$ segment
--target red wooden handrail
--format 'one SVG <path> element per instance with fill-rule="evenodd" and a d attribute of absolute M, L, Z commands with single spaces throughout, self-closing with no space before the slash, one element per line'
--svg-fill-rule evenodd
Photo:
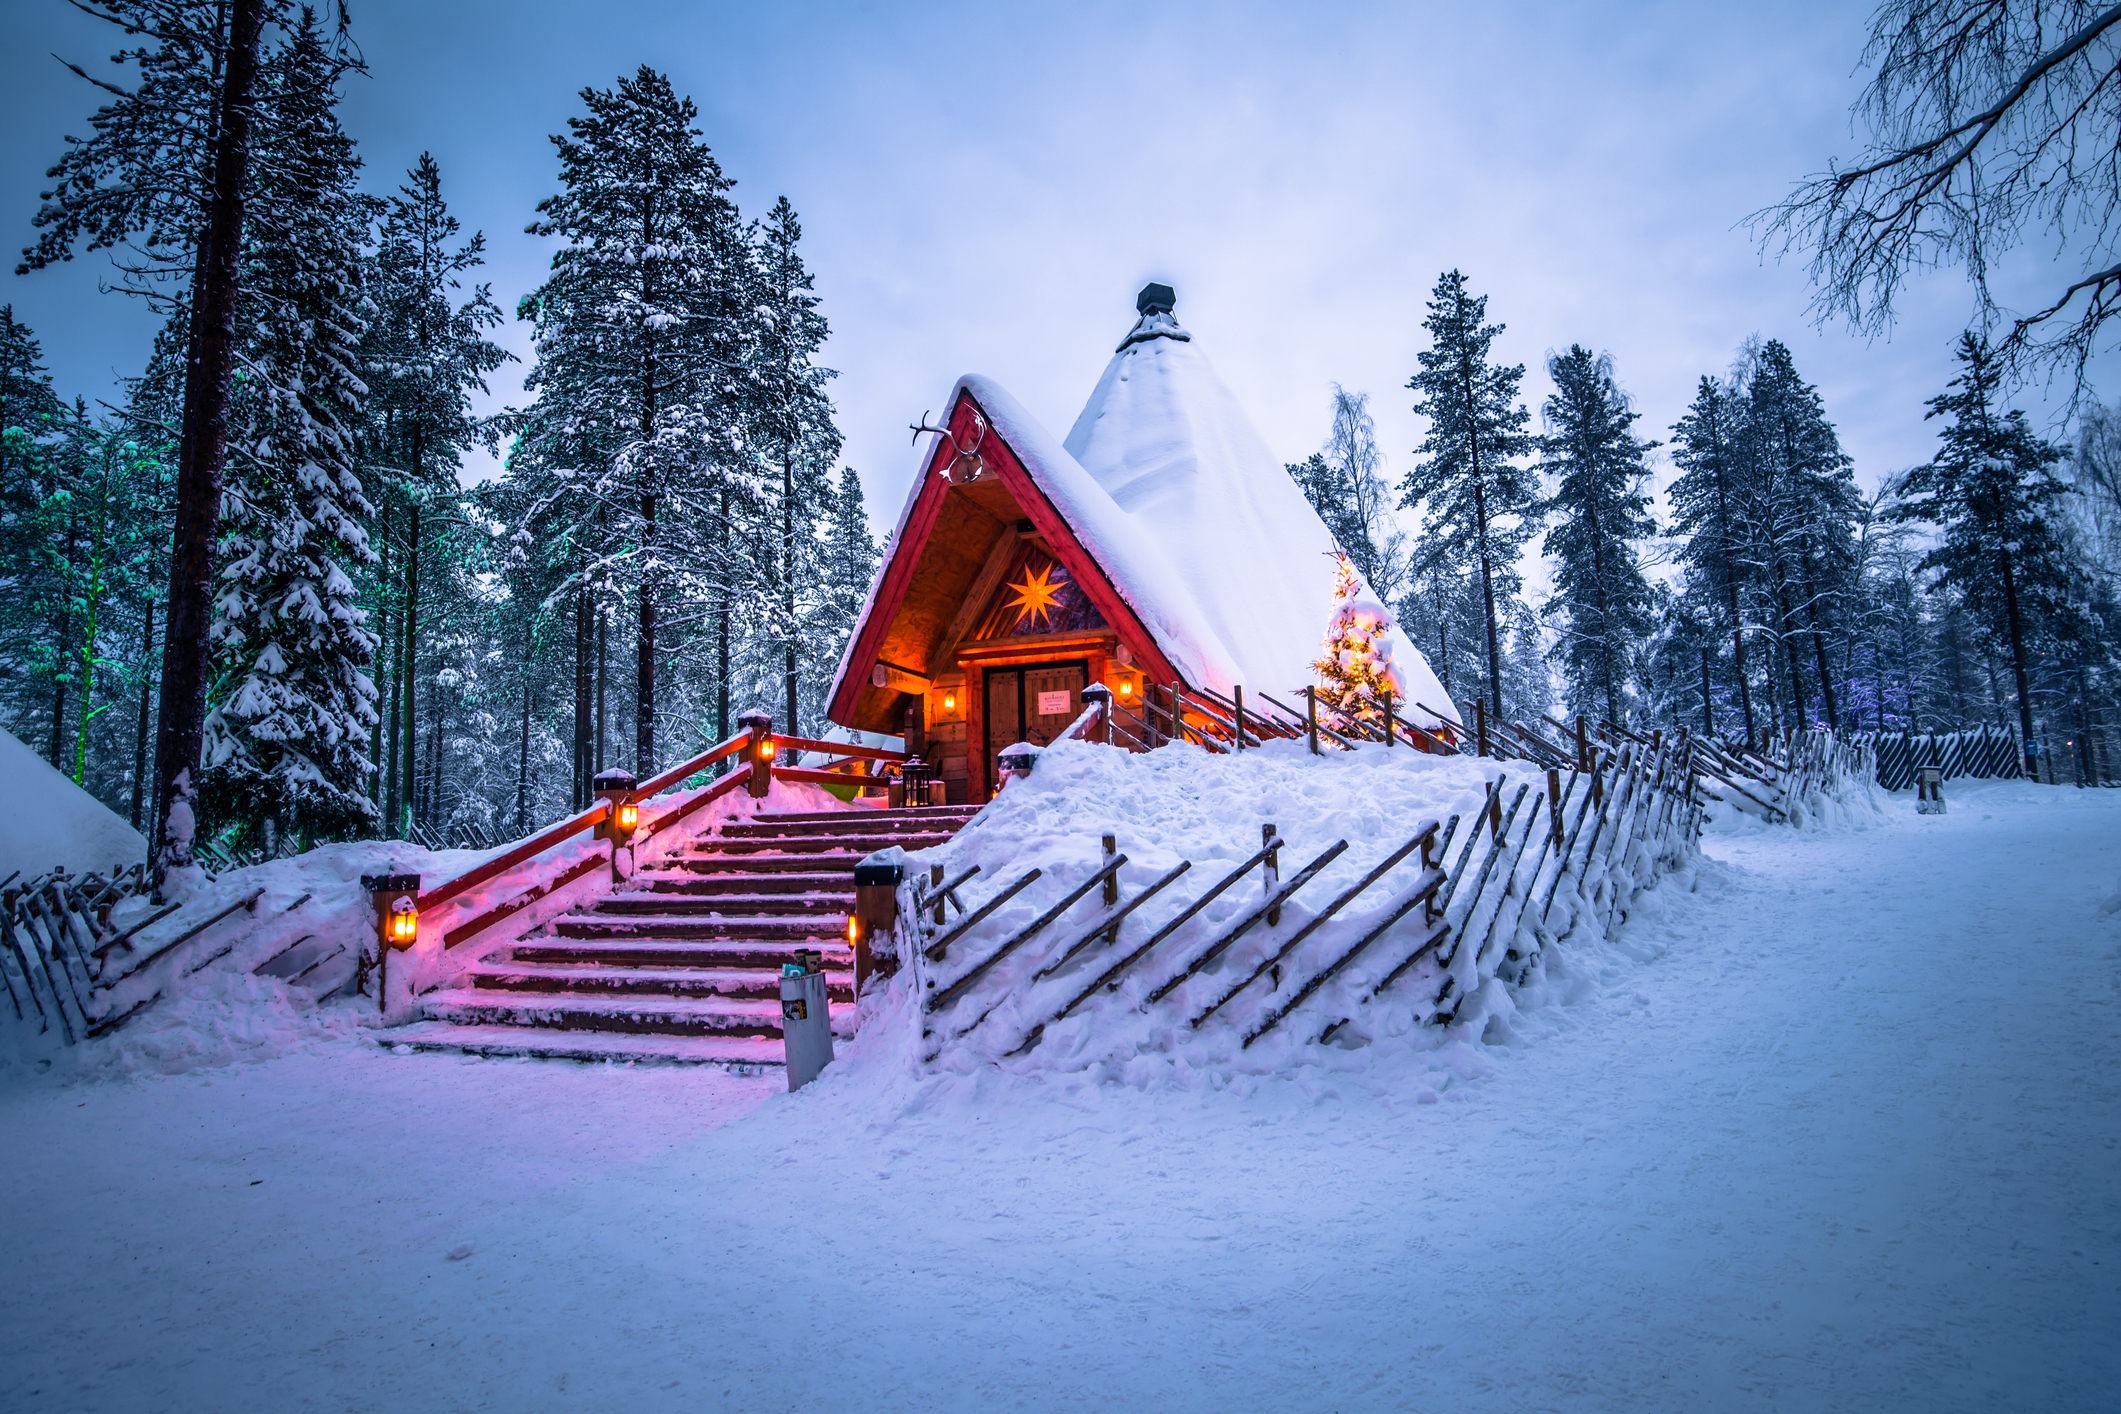
<path fill-rule="evenodd" d="M 743 748 L 751 738 L 746 732 L 731 737 L 691 760 L 663 772 L 636 787 L 628 799 L 634 802 L 644 800 L 684 780 Z"/>
<path fill-rule="evenodd" d="M 582 830 L 601 823 L 610 809 L 609 801 L 599 801 L 596 805 L 535 835 L 452 880 L 419 897 L 415 906 L 422 911 L 435 908 L 490 880 Z"/>
<path fill-rule="evenodd" d="M 854 758 L 903 763 L 907 758 L 908 753 L 847 743 L 838 743 L 806 738 L 775 734 L 772 738 L 778 748 L 786 748 L 817 751 L 836 755 L 842 758 Z"/>

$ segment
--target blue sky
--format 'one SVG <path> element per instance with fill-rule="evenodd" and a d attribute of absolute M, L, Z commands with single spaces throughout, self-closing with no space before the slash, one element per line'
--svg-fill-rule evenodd
<path fill-rule="evenodd" d="M 371 76 L 350 81 L 345 118 L 381 191 L 425 148 L 437 154 L 453 209 L 492 244 L 488 275 L 504 308 L 540 280 L 550 246 L 521 230 L 555 180 L 550 135 L 578 108 L 575 93 L 650 62 L 687 92 L 748 216 L 784 192 L 797 207 L 833 336 L 827 350 L 849 463 L 861 470 L 880 529 L 894 517 L 912 471 L 906 428 L 967 370 L 993 375 L 1063 434 L 1131 318 L 1134 290 L 1153 277 L 1177 287 L 1180 314 L 1284 458 L 1307 456 L 1326 436 L 1331 382 L 1369 392 L 1389 473 L 1405 468 L 1422 433 L 1402 386 L 1414 369 L 1426 296 L 1441 269 L 1461 267 L 1507 329 L 1500 354 L 1531 365 L 1525 387 L 1536 418 L 1546 353 L 1579 342 L 1610 353 L 1651 437 L 1663 438 L 1704 372 L 1722 372 L 1747 336 L 1782 337 L 1823 394 L 1866 487 L 1931 453 L 1922 405 L 1950 376 L 1949 346 L 1972 306 L 1957 271 L 1918 281 L 1892 339 L 1874 342 L 1808 322 L 1802 264 L 1765 259 L 1740 220 L 1857 143 L 1849 125 L 1866 12 L 1853 5 L 999 5 L 516 3 L 350 0 Z M 42 170 L 94 107 L 95 94 L 50 56 L 93 61 L 114 47 L 110 34 L 59 0 L 14 0 L 0 48 L 0 206 L 15 249 L 27 243 Z M 66 270 L 0 277 L 0 295 L 38 330 L 62 389 L 98 395 L 145 357 L 147 313 L 95 290 L 103 266 L 86 258 Z M 2038 245 L 2003 270 L 2003 288 L 2029 304 L 2066 270 Z M 496 382 L 493 406 L 520 400 L 518 365 Z M 511 321 L 503 336 L 520 353 L 526 330 Z"/>

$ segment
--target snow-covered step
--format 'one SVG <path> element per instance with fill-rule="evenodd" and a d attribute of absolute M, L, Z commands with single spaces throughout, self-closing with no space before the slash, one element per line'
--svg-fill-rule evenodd
<path fill-rule="evenodd" d="M 781 1035 L 781 1004 L 779 1000 L 710 999 L 563 994 L 510 996 L 471 987 L 436 991 L 423 1000 L 423 1012 L 428 1018 L 475 1025 L 486 1024 L 556 1029 L 690 1035 Z M 853 1033 L 854 1007 L 849 1003 L 831 1007 L 835 1032 Z"/>
<path fill-rule="evenodd" d="M 872 850 L 858 853 L 785 855 L 775 854 L 693 854 L 677 856 L 663 862 L 661 869 L 720 875 L 789 873 L 834 874 L 851 878 L 851 872 Z"/>
<path fill-rule="evenodd" d="M 822 812 L 786 812 L 764 813 L 750 817 L 746 824 L 788 826 L 813 823 L 879 825 L 903 822 L 947 822 L 950 828 L 957 828 L 977 814 L 982 807 L 967 805 L 904 808 L 893 810 L 863 808 Z"/>
<path fill-rule="evenodd" d="M 821 917 L 716 918 L 663 912 L 636 915 L 598 912 L 561 917 L 552 924 L 554 936 L 567 939 L 654 937 L 676 940 L 717 939 L 796 942 L 837 938 L 844 930 L 844 919 L 839 913 Z"/>
<path fill-rule="evenodd" d="M 630 897 L 644 894 L 700 896 L 739 895 L 743 896 L 790 895 L 840 903 L 851 903 L 856 896 L 850 873 L 759 872 L 755 871 L 703 874 L 686 871 L 643 870 L 630 881 Z"/>
<path fill-rule="evenodd" d="M 697 853 L 720 857 L 740 857 L 752 855 L 801 856 L 852 854 L 865 855 L 892 845 L 912 851 L 945 843 L 952 836 L 941 830 L 900 835 L 876 834 L 853 834 L 798 838 L 772 837 L 715 838 L 700 842 L 696 847 Z"/>
<path fill-rule="evenodd" d="M 770 894 L 730 893 L 697 896 L 663 891 L 647 894 L 620 894 L 599 901 L 592 911 L 599 916 L 657 915 L 665 916 L 742 918 L 772 916 L 809 916 L 842 918 L 856 900 L 851 888 L 843 895 L 799 893 Z"/>
<path fill-rule="evenodd" d="M 442 1021 L 425 1021 L 376 1033 L 382 1047 L 420 1052 L 459 1053 L 495 1058 L 551 1059 L 581 1061 L 779 1067 L 785 1064 L 784 1047 L 778 1038 L 746 1037 L 706 1037 L 536 1030 L 500 1025 L 460 1025 Z"/>
<path fill-rule="evenodd" d="M 768 969 L 777 977 L 781 966 L 797 961 L 797 952 L 807 948 L 821 952 L 823 965 L 829 970 L 846 970 L 852 966 L 852 953 L 839 938 L 806 944 L 757 941 L 669 941 L 652 938 L 608 940 L 576 940 L 534 937 L 512 945 L 508 951 L 513 961 L 618 967 L 707 968 L 739 967 Z"/>
<path fill-rule="evenodd" d="M 755 1000 L 778 1000 L 779 973 L 762 968 L 653 968 L 517 962 L 482 963 L 464 974 L 472 988 L 499 992 L 619 994 L 698 998 L 715 997 Z M 852 970 L 826 970 L 832 1000 L 853 1000 Z"/>

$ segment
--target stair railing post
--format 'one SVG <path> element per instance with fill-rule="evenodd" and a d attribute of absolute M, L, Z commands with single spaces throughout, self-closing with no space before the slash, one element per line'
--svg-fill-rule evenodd
<path fill-rule="evenodd" d="M 388 993 L 386 987 L 388 958 L 393 950 L 412 947 L 417 940 L 418 918 L 417 902 L 421 881 L 419 874 L 390 874 L 362 877 L 361 884 L 370 892 L 377 919 L 377 954 L 376 971 L 379 1011 L 388 1012 Z"/>
<path fill-rule="evenodd" d="M 856 908 L 849 918 L 848 933 L 853 952 L 854 987 L 856 1000 L 862 995 L 868 978 L 875 974 L 873 937 L 890 936 L 896 928 L 898 913 L 898 892 L 904 878 L 904 866 L 900 864 L 864 864 L 856 865 L 854 872 Z"/>
<path fill-rule="evenodd" d="M 748 794 L 755 799 L 764 799 L 770 791 L 771 769 L 775 751 L 772 735 L 773 722 L 769 713 L 753 710 L 741 714 L 736 721 L 748 731 L 748 738 L 741 757 L 750 767 L 750 778 L 747 784 Z"/>
<path fill-rule="evenodd" d="M 1490 755 L 1489 740 L 1484 699 L 1475 698 L 1477 754 L 1481 759 Z"/>
<path fill-rule="evenodd" d="M 1388 686 L 1380 689 L 1380 697 L 1384 715 L 1385 744 L 1388 750 L 1394 746 L 1394 735 L 1395 721 L 1392 694 Z"/>
<path fill-rule="evenodd" d="M 1111 738 L 1111 713 L 1112 693 L 1101 681 L 1084 689 L 1081 694 L 1083 700 L 1094 705 L 1099 713 L 1093 739 L 1097 744 L 1109 745 Z"/>
<path fill-rule="evenodd" d="M 1244 748 L 1244 713 L 1242 684 L 1237 684 L 1233 686 L 1236 728 L 1234 750 L 1240 754 Z"/>
<path fill-rule="evenodd" d="M 638 806 L 632 799 L 637 783 L 636 778 L 622 769 L 613 768 L 594 776 L 595 797 L 607 804 L 608 810 L 603 820 L 595 826 L 594 838 L 611 842 L 610 861 L 611 878 L 615 888 L 632 874 L 632 841 L 639 817 Z M 621 866 L 622 855 L 627 863 Z"/>
<path fill-rule="evenodd" d="M 1309 751 L 1314 756 L 1319 754 L 1316 691 L 1315 686 L 1307 685 L 1305 689 L 1306 697 L 1307 732 Z"/>

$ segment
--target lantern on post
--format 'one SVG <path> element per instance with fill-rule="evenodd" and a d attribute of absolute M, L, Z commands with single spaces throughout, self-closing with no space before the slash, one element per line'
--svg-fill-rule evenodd
<path fill-rule="evenodd" d="M 899 863 L 864 862 L 855 867 L 856 908 L 848 917 L 848 939 L 854 955 L 855 996 L 860 997 L 868 978 L 877 971 L 873 942 L 876 936 L 890 936 L 897 923 L 898 889 L 903 880 L 904 866 Z"/>
<path fill-rule="evenodd" d="M 770 714 L 756 709 L 738 715 L 737 721 L 749 734 L 741 759 L 749 765 L 750 773 L 747 791 L 755 799 L 764 799 L 770 791 L 772 765 L 775 754 L 775 744 L 772 738 L 773 724 Z"/>
<path fill-rule="evenodd" d="M 632 840 L 639 821 L 639 807 L 631 798 L 637 784 L 636 778 L 622 769 L 614 768 L 595 775 L 593 784 L 597 798 L 606 802 L 608 809 L 604 819 L 595 827 L 594 838 L 611 841 L 611 868 L 614 885 L 631 872 L 621 868 L 621 850 L 627 851 L 629 864 Z"/>
<path fill-rule="evenodd" d="M 412 947 L 417 941 L 419 916 L 417 904 L 420 882 L 419 874 L 362 875 L 361 884 L 371 895 L 377 918 L 378 937 L 377 970 L 379 1000 L 387 996 L 382 987 L 388 956 L 392 950 Z"/>

